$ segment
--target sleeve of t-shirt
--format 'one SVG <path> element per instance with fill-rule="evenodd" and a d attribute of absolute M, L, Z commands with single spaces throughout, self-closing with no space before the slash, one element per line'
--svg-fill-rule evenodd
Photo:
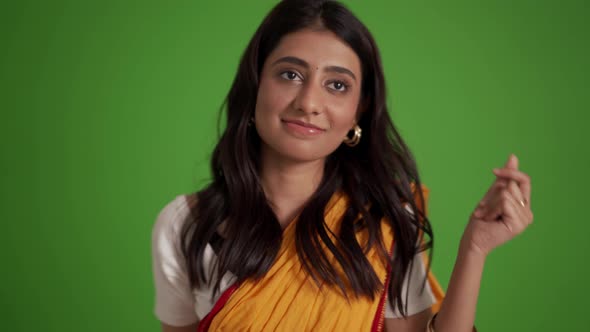
<path fill-rule="evenodd" d="M 422 256 L 424 252 L 420 252 L 414 255 L 412 269 L 408 268 L 402 286 L 402 300 L 405 301 L 407 293 L 408 297 L 407 310 L 406 315 L 409 316 L 416 314 L 430 307 L 436 303 L 436 298 L 427 280 L 422 291 L 422 285 L 427 275 L 426 272 L 426 265 Z M 402 316 L 398 307 L 393 310 L 389 300 L 386 301 L 385 318 L 401 318 Z M 406 204 L 406 209 L 408 213 L 413 214 L 413 210 Z"/>
<path fill-rule="evenodd" d="M 423 292 L 422 289 L 422 285 L 426 276 L 426 267 L 423 259 L 422 258 L 423 253 L 419 253 L 415 255 L 411 272 L 409 268 L 404 279 L 402 287 L 402 299 L 404 302 L 406 298 L 406 294 L 408 294 L 407 312 L 406 315 L 409 316 L 416 314 L 432 306 L 437 301 L 427 280 Z M 388 298 L 386 302 L 385 314 L 385 318 L 401 318 L 402 316 L 397 306 L 393 311 Z"/>
<path fill-rule="evenodd" d="M 180 230 L 184 221 L 189 213 L 188 206 L 183 204 L 184 196 L 178 196 L 161 210 L 152 229 L 152 265 L 155 288 L 155 315 L 162 322 L 168 325 L 175 326 L 189 325 L 197 322 L 198 318 L 195 312 L 195 300 L 191 290 L 185 263 L 180 248 Z"/>

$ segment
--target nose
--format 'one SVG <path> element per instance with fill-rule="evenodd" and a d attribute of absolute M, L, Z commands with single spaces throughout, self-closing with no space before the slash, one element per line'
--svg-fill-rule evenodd
<path fill-rule="evenodd" d="M 322 90 L 310 82 L 305 83 L 307 84 L 303 84 L 295 98 L 294 105 L 297 110 L 309 114 L 316 115 L 321 113 L 322 105 Z"/>

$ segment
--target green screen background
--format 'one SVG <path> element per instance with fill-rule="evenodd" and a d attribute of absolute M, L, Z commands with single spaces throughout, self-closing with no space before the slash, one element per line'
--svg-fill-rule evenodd
<path fill-rule="evenodd" d="M 216 115 L 235 73 L 240 56 L 259 23 L 276 1 L 54 1 L 1 2 L 0 9 L 0 87 L 2 170 L 0 309 L 3 331 L 159 331 L 159 325 L 153 314 L 154 293 L 151 272 L 150 229 L 160 209 L 177 195 L 192 192 L 208 183 L 208 160 L 216 139 Z M 518 155 L 523 170 L 532 176 L 535 222 L 526 232 L 489 255 L 483 278 L 476 323 L 481 331 L 580 331 L 587 328 L 589 221 L 584 210 L 590 162 L 588 144 L 589 5 L 584 1 L 418 1 L 346 1 L 374 34 L 382 52 L 392 117 L 416 156 L 424 182 L 431 190 L 429 210 L 436 237 L 434 271 L 446 289 L 462 230 L 472 210 L 494 179 L 491 169 L 503 165 L 510 152 Z"/>

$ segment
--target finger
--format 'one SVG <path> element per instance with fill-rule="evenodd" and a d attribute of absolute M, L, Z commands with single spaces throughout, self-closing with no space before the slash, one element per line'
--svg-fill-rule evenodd
<path fill-rule="evenodd" d="M 513 180 L 510 180 L 507 189 L 511 194 L 517 203 L 518 202 L 520 208 L 525 208 L 526 206 L 526 202 L 524 198 L 523 194 L 518 186 L 517 182 Z"/>
<path fill-rule="evenodd" d="M 520 171 L 509 169 L 504 168 L 500 169 L 494 169 L 493 172 L 496 176 L 508 179 L 511 179 L 517 182 L 522 192 L 524 197 L 528 203 L 530 203 L 531 185 L 531 180 L 529 175 Z"/>
<path fill-rule="evenodd" d="M 507 161 L 504 166 L 504 168 L 509 169 L 517 170 L 518 168 L 518 160 L 514 154 L 510 154 Z M 508 183 L 507 179 L 503 178 L 496 178 L 495 182 L 501 182 L 507 185 Z"/>
<path fill-rule="evenodd" d="M 506 190 L 501 193 L 494 206 L 494 210 L 489 214 L 488 214 L 484 220 L 490 222 L 502 222 L 509 232 L 516 235 L 524 230 L 528 224 L 524 215 L 523 214 L 523 210 L 518 204 L 510 192 Z"/>
<path fill-rule="evenodd" d="M 497 220 L 502 214 L 502 203 L 501 201 L 502 191 L 500 191 L 490 199 L 488 203 L 484 208 L 483 215 L 483 220 L 489 221 L 493 221 Z"/>
<path fill-rule="evenodd" d="M 530 181 L 530 177 L 525 173 L 521 171 L 507 168 L 494 168 L 493 171 L 494 174 L 503 178 L 511 179 L 516 181 L 520 183 L 521 182 L 523 182 Z"/>
<path fill-rule="evenodd" d="M 506 187 L 508 183 L 505 179 L 499 179 L 497 176 L 496 179 L 492 184 L 478 205 L 477 208 L 482 208 L 489 204 L 491 198 L 497 195 L 498 192 Z"/>
<path fill-rule="evenodd" d="M 510 169 L 517 170 L 518 168 L 518 159 L 515 154 L 510 154 L 508 159 L 504 167 Z"/>
<path fill-rule="evenodd" d="M 522 229 L 526 228 L 532 221 L 532 211 L 528 208 L 524 202 L 520 201 L 522 195 L 520 190 L 514 182 L 507 189 L 511 194 L 506 196 L 506 201 L 511 204 L 508 204 L 510 207 L 505 206 L 507 212 L 505 214 L 508 218 L 512 218 L 519 226 Z"/>
<path fill-rule="evenodd" d="M 527 226 L 526 219 L 523 214 L 523 211 L 520 205 L 515 200 L 511 195 L 507 195 L 505 200 L 503 202 L 503 209 L 502 220 L 506 225 L 514 234 L 518 234 L 522 232 Z"/>
<path fill-rule="evenodd" d="M 519 202 L 513 199 L 510 203 L 510 207 L 507 209 L 509 218 L 508 222 L 512 224 L 518 235 L 525 230 L 530 223 L 532 218 L 530 218 L 529 209 L 523 209 Z"/>
<path fill-rule="evenodd" d="M 476 207 L 474 212 L 476 217 L 480 218 L 486 216 L 491 210 L 494 197 L 498 196 L 498 193 L 505 188 L 508 184 L 506 180 L 496 177 L 496 178 L 484 196 Z"/>
<path fill-rule="evenodd" d="M 496 194 L 493 198 L 490 204 L 484 214 L 485 215 L 484 220 L 493 221 L 497 220 L 501 217 L 506 218 L 512 218 L 516 217 L 516 212 L 512 207 L 509 212 L 506 210 L 507 206 L 514 206 L 515 209 L 517 204 L 521 205 L 515 201 L 517 200 L 513 196 L 513 195 L 507 187 Z"/>
<path fill-rule="evenodd" d="M 496 177 L 490 187 L 476 207 L 474 211 L 476 216 L 477 217 L 481 216 L 485 209 L 485 206 L 489 204 L 490 198 L 496 194 L 498 190 L 500 190 L 507 186 L 509 182 L 507 178 L 503 177 L 496 176 Z M 508 159 L 505 165 L 508 169 L 517 170 L 518 168 L 518 158 L 513 154 L 511 154 Z"/>

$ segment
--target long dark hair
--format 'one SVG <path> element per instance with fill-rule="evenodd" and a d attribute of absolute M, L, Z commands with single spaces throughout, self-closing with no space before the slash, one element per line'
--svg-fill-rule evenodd
<path fill-rule="evenodd" d="M 323 180 L 300 214 L 296 226 L 296 247 L 299 258 L 307 272 L 315 281 L 338 287 L 347 296 L 345 290 L 351 288 L 355 296 L 367 296 L 374 299 L 384 287 L 364 253 L 374 246 L 389 263 L 393 271 L 388 293 L 391 305 L 406 316 L 408 301 L 401 298 L 403 280 L 417 253 L 433 248 L 433 234 L 425 210 L 417 208 L 425 204 L 415 160 L 390 119 L 386 104 L 386 89 L 380 56 L 375 41 L 366 27 L 343 5 L 335 1 L 309 0 L 285 0 L 276 5 L 266 17 L 250 41 L 241 59 L 237 74 L 225 102 L 227 110 L 227 123 L 213 154 L 211 165 L 213 181 L 197 195 L 198 203 L 192 207 L 192 219 L 186 222 L 182 232 L 183 250 L 192 287 L 214 284 L 214 289 L 218 292 L 222 276 L 230 270 L 240 281 L 250 278 L 261 278 L 269 269 L 275 260 L 282 241 L 282 229 L 263 191 L 260 180 L 260 138 L 249 122 L 254 113 L 260 76 L 265 60 L 284 35 L 309 27 L 320 27 L 332 31 L 355 51 L 362 65 L 361 115 L 358 123 L 363 130 L 363 136 L 358 145 L 352 148 L 343 144 L 326 159 Z M 349 204 L 341 222 L 341 229 L 334 242 L 324 222 L 325 207 L 336 191 L 341 191 L 349 197 Z M 216 266 L 209 272 L 202 265 L 207 244 L 219 239 L 217 231 L 223 223 L 223 241 L 218 248 Z M 383 241 L 380 226 L 383 219 L 389 223 L 395 235 L 394 255 L 390 255 Z M 325 244 L 345 272 L 345 279 L 341 278 L 321 250 Z M 359 244 L 354 234 L 361 230 L 368 232 L 369 242 L 365 245 Z M 416 201 L 411 186 L 413 182 L 420 202 Z M 407 213 L 403 203 L 408 203 L 414 213 Z M 424 234 L 428 235 L 428 241 L 422 239 Z"/>

